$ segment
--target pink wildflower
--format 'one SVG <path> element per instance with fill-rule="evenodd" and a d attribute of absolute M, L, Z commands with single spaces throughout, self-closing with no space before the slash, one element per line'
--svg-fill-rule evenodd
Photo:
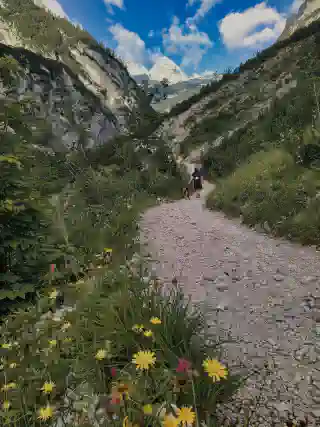
<path fill-rule="evenodd" d="M 111 370 L 111 376 L 114 377 L 117 375 L 117 369 L 114 367 L 112 367 Z"/>
<path fill-rule="evenodd" d="M 179 358 L 178 363 L 178 365 L 176 369 L 176 372 L 181 373 L 187 372 L 190 368 L 192 363 L 187 360 L 182 358 Z"/>

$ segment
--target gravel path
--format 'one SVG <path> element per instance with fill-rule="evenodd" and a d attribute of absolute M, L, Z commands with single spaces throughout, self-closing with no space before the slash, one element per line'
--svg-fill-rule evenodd
<path fill-rule="evenodd" d="M 298 416 L 310 414 L 314 423 L 320 424 L 320 254 L 313 249 L 292 244 L 283 240 L 276 240 L 248 229 L 235 220 L 230 220 L 220 213 L 207 211 L 204 207 L 204 197 L 213 187 L 206 183 L 202 199 L 183 200 L 154 207 L 147 211 L 141 223 L 141 240 L 146 244 L 153 259 L 157 260 L 155 267 L 158 275 L 169 285 L 175 275 L 186 293 L 190 295 L 194 302 L 202 303 L 214 323 L 218 318 L 219 328 L 226 334 L 229 330 L 237 342 L 224 346 L 224 356 L 230 365 L 262 368 L 267 359 L 272 371 L 264 382 L 266 386 L 261 414 L 267 416 L 271 410 L 281 416 L 294 409 Z M 263 379 L 259 375 L 250 380 L 241 397 L 255 396 Z"/>

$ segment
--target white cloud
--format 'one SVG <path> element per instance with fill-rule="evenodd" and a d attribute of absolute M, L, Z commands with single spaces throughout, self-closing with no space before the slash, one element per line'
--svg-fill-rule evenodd
<path fill-rule="evenodd" d="M 160 49 L 152 50 L 147 49 L 145 43 L 138 34 L 123 27 L 120 23 L 109 26 L 109 30 L 113 37 L 115 44 L 115 51 L 126 64 L 131 75 L 152 74 L 155 79 L 161 79 L 161 74 L 170 80 L 175 81 L 186 79 L 186 75 L 176 63 L 171 59 L 163 54 Z M 173 22 L 169 30 L 163 30 L 163 42 L 168 51 L 177 53 L 182 56 L 181 66 L 194 66 L 198 65 L 207 49 L 213 45 L 207 34 L 199 31 L 194 24 L 190 25 L 180 25 L 178 19 L 174 18 Z M 153 30 L 150 34 L 156 34 Z"/>
<path fill-rule="evenodd" d="M 292 13 L 297 13 L 299 9 L 304 2 L 304 0 L 294 0 L 291 6 L 290 11 Z"/>
<path fill-rule="evenodd" d="M 111 14 L 115 13 L 113 11 L 113 6 L 118 8 L 121 9 L 125 9 L 123 0 L 104 0 L 104 2 L 107 7 L 109 13 Z"/>
<path fill-rule="evenodd" d="M 191 18 L 188 19 L 191 21 L 195 21 L 199 20 L 205 16 L 214 6 L 222 1 L 223 0 L 200 0 L 200 5 L 195 15 Z M 191 6 L 197 2 L 199 0 L 189 0 L 188 2 L 188 6 Z"/>
<path fill-rule="evenodd" d="M 278 38 L 284 29 L 286 20 L 276 9 L 267 6 L 265 2 L 263 2 L 242 12 L 231 13 L 225 16 L 219 23 L 219 29 L 224 42 L 228 48 L 257 47 L 274 40 Z M 261 30 L 255 30 L 262 25 L 266 26 Z"/>
<path fill-rule="evenodd" d="M 58 1 L 59 0 L 34 0 L 34 2 L 37 6 L 42 7 L 50 11 L 55 15 L 63 18 L 67 18 L 68 20 L 68 17 L 66 13 Z"/>
<path fill-rule="evenodd" d="M 174 16 L 172 24 L 169 29 L 163 30 L 163 45 L 167 52 L 183 55 L 181 66 L 197 66 L 201 60 L 205 52 L 213 45 L 207 33 L 199 31 L 195 24 L 190 22 L 181 25 L 178 18 Z"/>
<path fill-rule="evenodd" d="M 152 36 L 153 38 L 155 34 L 154 30 L 150 30 L 148 34 L 148 37 L 152 38 Z"/>
<path fill-rule="evenodd" d="M 142 74 L 148 71 L 143 64 L 145 64 L 148 59 L 148 53 L 146 49 L 145 43 L 138 34 L 128 30 L 118 23 L 108 28 L 109 29 L 116 43 L 115 51 L 124 61 L 127 64 L 129 72 L 133 74 Z"/>

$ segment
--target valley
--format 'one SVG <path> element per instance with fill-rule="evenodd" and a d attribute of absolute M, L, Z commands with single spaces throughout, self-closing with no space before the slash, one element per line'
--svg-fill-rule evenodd
<path fill-rule="evenodd" d="M 130 76 L 126 64 L 114 51 L 68 19 L 53 14 L 32 0 L 1 0 L 0 9 L 0 425 L 6 427 L 184 427 L 318 427 L 320 419 L 320 265 L 319 261 L 320 231 L 320 28 L 318 0 L 306 0 L 287 24 L 278 42 L 223 75 L 216 73 L 188 76 L 169 59 L 162 59 L 149 72 L 150 79 L 166 86 L 171 97 L 162 101 L 157 112 L 137 76 Z M 204 166 L 206 176 L 200 198 L 182 199 L 182 190 L 187 186 L 195 165 Z"/>

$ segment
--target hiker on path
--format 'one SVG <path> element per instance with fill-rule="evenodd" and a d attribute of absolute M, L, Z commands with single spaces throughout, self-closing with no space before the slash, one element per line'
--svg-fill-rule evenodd
<path fill-rule="evenodd" d="M 201 174 L 197 167 L 196 169 L 195 167 L 193 174 L 192 172 L 192 176 L 193 182 L 194 190 L 197 194 L 201 189 L 202 191 L 202 183 Z"/>

